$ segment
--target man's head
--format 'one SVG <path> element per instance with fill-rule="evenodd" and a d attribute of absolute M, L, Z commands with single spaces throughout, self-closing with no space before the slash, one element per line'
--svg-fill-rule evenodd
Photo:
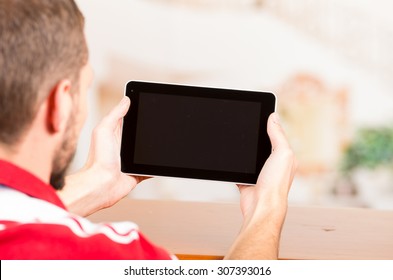
<path fill-rule="evenodd" d="M 84 98 L 81 91 L 87 91 L 86 82 L 89 78 L 88 53 L 84 35 L 84 19 L 77 6 L 73 0 L 31 0 L 27 1 L 17 0 L 0 0 L 0 144 L 11 149 L 17 147 L 31 127 L 38 112 L 43 103 L 47 102 L 48 106 L 58 106 L 60 100 L 55 93 L 60 90 L 70 93 L 72 100 L 72 112 L 68 120 L 66 130 L 63 134 L 63 138 L 53 159 L 52 170 L 52 177 L 55 188 L 61 188 L 64 174 L 74 152 L 78 135 L 85 117 Z M 49 130 L 53 124 L 48 122 Z"/>

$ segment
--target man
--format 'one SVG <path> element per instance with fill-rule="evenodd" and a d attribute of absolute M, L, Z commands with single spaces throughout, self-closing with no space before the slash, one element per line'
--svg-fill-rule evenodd
<path fill-rule="evenodd" d="M 126 96 L 99 125 L 93 133 L 88 162 L 80 172 L 65 179 L 65 173 L 74 153 L 78 136 L 86 116 L 86 93 L 92 77 L 84 34 L 84 19 L 73 0 L 32 0 L 28 1 L 14 0 L 0 0 L 0 259 L 168 259 L 173 258 L 168 252 L 150 243 L 139 231 L 136 225 L 130 222 L 111 224 L 93 224 L 81 217 L 112 205 L 127 194 L 144 178 L 128 176 L 120 172 L 120 124 L 131 104 Z M 275 113 L 268 120 L 268 131 L 273 147 L 272 153 L 260 174 L 257 185 L 253 187 L 238 186 L 241 193 L 241 208 L 244 218 L 242 229 L 226 257 L 236 259 L 273 259 L 278 257 L 278 247 L 281 230 L 287 210 L 287 196 L 295 171 L 295 160 Z"/>

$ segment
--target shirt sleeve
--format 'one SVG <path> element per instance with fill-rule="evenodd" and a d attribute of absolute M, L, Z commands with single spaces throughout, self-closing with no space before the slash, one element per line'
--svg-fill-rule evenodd
<path fill-rule="evenodd" d="M 81 221 L 75 220 L 70 222 L 73 226 L 63 224 L 33 223 L 23 223 L 0 221 L 0 259 L 36 259 L 43 260 L 52 259 L 95 260 L 125 260 L 130 259 L 161 260 L 172 259 L 173 257 L 163 249 L 154 245 L 139 232 L 138 228 L 131 223 L 97 224 L 91 224 L 92 228 L 86 227 L 86 221 L 78 225 Z"/>

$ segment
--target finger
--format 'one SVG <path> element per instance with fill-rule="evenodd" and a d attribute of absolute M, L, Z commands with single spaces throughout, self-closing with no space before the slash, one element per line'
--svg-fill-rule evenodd
<path fill-rule="evenodd" d="M 125 95 L 122 99 L 110 112 L 103 120 L 103 122 L 111 128 L 115 129 L 118 124 L 119 121 L 125 116 L 128 111 L 130 107 L 130 99 L 126 96 Z"/>
<path fill-rule="evenodd" d="M 268 134 L 271 142 L 273 152 L 274 151 L 278 149 L 289 148 L 289 144 L 287 141 L 284 131 L 281 126 L 280 121 L 279 115 L 275 112 L 270 115 L 268 120 L 267 129 Z"/>
<path fill-rule="evenodd" d="M 130 176 L 135 178 L 138 183 L 142 183 L 140 182 L 150 179 L 154 178 L 153 177 L 145 176 L 131 176 L 130 174 Z"/>
<path fill-rule="evenodd" d="M 250 185 L 240 184 L 236 184 L 239 189 L 247 188 L 255 186 L 256 185 Z"/>
<path fill-rule="evenodd" d="M 242 191 L 245 187 L 245 185 L 240 184 L 236 184 L 236 186 L 237 186 L 240 193 L 242 192 Z"/>
<path fill-rule="evenodd" d="M 254 192 L 256 185 L 251 185 L 237 184 L 238 190 L 241 196 L 248 194 L 246 193 L 250 194 Z"/>

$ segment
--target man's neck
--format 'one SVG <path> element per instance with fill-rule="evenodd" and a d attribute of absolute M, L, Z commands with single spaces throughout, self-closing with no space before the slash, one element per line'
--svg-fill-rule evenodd
<path fill-rule="evenodd" d="M 16 146 L 10 146 L 0 143 L 0 159 L 7 161 L 31 173 L 42 180 L 44 182 L 48 183 L 49 181 L 52 163 L 47 159 L 50 158 L 47 154 L 49 152 L 41 145 L 35 143 L 25 142 Z"/>

